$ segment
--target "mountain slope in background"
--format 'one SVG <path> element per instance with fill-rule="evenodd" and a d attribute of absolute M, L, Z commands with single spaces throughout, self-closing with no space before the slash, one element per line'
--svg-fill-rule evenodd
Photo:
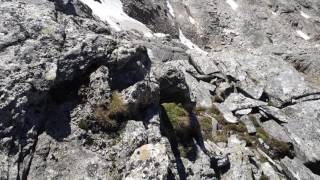
<path fill-rule="evenodd" d="M 104 0 L 0 0 L 0 179 L 246 179 L 320 179 L 320 28 L 320 2 L 314 0 Z"/>

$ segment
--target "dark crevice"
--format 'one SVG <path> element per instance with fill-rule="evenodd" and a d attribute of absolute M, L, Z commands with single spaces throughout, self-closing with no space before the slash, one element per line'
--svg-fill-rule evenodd
<path fill-rule="evenodd" d="M 34 89 L 28 94 L 29 100 L 27 111 L 24 117 L 24 121 L 18 124 L 15 128 L 18 133 L 13 138 L 19 140 L 19 158 L 17 167 L 19 172 L 17 179 L 27 179 L 32 163 L 33 157 L 37 144 L 38 136 L 44 132 L 56 140 L 61 141 L 71 133 L 70 120 L 69 113 L 77 104 L 81 103 L 82 97 L 77 94 L 81 86 L 88 86 L 90 74 L 96 70 L 101 65 L 97 64 L 94 64 L 85 71 L 87 72 L 72 80 L 55 84 L 48 92 L 40 92 Z M 27 134 L 31 128 L 34 128 L 36 134 L 32 138 L 34 142 L 30 149 L 23 149 L 28 146 L 23 145 L 27 138 L 28 140 Z M 65 107 L 63 111 L 59 110 L 61 105 Z M 12 151 L 16 149 L 13 144 Z"/>
<path fill-rule="evenodd" d="M 315 161 L 317 162 L 313 162 L 305 163 L 305 166 L 309 169 L 315 174 L 320 176 L 320 161 Z"/>
<path fill-rule="evenodd" d="M 133 56 L 129 57 L 131 59 L 123 66 L 118 65 L 120 64 L 116 64 L 110 63 L 108 66 L 111 71 L 110 72 L 109 77 L 109 82 L 112 90 L 120 90 L 120 91 L 140 81 L 144 80 L 150 71 L 151 65 L 151 61 L 149 57 L 145 48 L 142 47 L 137 49 L 137 51 Z"/>
<path fill-rule="evenodd" d="M 294 96 L 292 97 L 288 100 L 284 101 L 280 107 L 282 109 L 287 107 L 290 106 L 300 103 L 300 102 L 315 101 L 320 99 L 320 92 L 317 92 L 313 93 L 308 93 L 298 96 Z M 316 96 L 316 97 L 304 100 L 302 100 L 300 99 L 307 98 L 308 98 L 308 96 Z"/>

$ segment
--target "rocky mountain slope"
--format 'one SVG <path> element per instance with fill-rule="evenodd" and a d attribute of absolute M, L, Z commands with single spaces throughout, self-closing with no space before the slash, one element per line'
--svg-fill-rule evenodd
<path fill-rule="evenodd" d="M 273 179 L 320 180 L 320 1 L 314 0 L 120 0 L 0 0 L 0 179 L 198 179 Z"/>

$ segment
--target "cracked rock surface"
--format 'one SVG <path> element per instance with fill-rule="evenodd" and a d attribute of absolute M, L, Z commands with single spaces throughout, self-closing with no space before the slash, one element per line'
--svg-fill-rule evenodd
<path fill-rule="evenodd" d="M 0 180 L 51 179 L 220 179 L 295 179 L 320 180 L 320 3 L 316 0 L 187 0 L 0 0 Z"/>

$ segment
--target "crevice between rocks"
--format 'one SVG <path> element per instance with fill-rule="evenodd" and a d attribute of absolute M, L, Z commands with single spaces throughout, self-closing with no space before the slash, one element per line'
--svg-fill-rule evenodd
<path fill-rule="evenodd" d="M 311 173 L 313 173 L 320 176 L 320 161 L 315 161 L 317 162 L 311 162 L 305 163 L 305 166 L 313 172 Z"/>

